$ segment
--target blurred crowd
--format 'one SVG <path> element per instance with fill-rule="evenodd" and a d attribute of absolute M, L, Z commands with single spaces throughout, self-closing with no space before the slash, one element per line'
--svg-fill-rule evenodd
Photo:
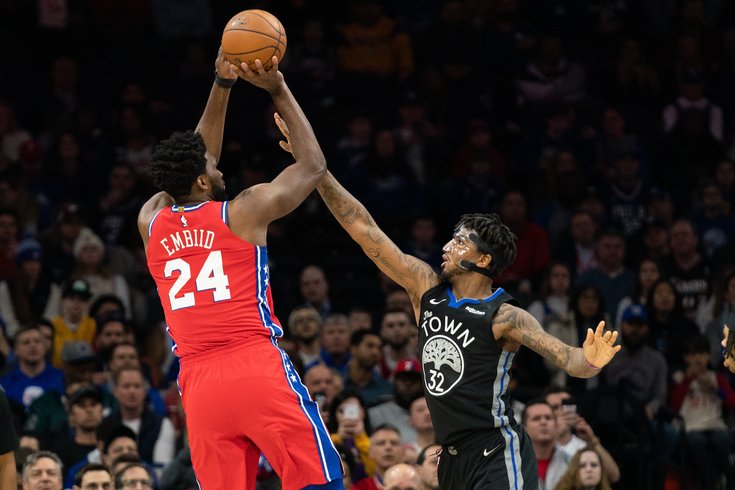
<path fill-rule="evenodd" d="M 602 468 L 596 488 L 733 488 L 735 378 L 721 369 L 721 325 L 735 325 L 735 218 L 735 3 L 719 0 L 351 0 L 344 2 L 276 0 L 248 3 L 276 14 L 287 30 L 288 47 L 280 69 L 313 126 L 332 171 L 403 250 L 440 269 L 442 249 L 461 213 L 496 212 L 518 237 L 518 259 L 494 282 L 518 298 L 549 332 L 575 347 L 600 319 L 620 332 L 623 349 L 598 378 L 575 380 L 524 348 L 514 361 L 511 397 L 535 447 L 545 488 L 575 488 L 588 467 Z M 135 223 L 139 207 L 154 192 L 147 170 L 153 147 L 173 130 L 194 128 L 207 99 L 222 27 L 244 5 L 230 0 L 27 1 L 3 0 L 0 4 L 0 376 L 22 439 L 16 463 L 45 464 L 71 487 L 77 470 L 89 462 L 111 469 L 119 454 L 146 473 L 151 485 L 165 490 L 195 488 L 176 383 L 178 368 Z M 269 229 L 271 285 L 277 312 L 287 333 L 281 343 L 293 359 L 343 454 L 354 488 L 390 488 L 384 479 L 408 474 L 417 489 L 435 486 L 436 446 L 421 389 L 415 322 L 408 297 L 365 258 L 315 195 Z M 230 196 L 274 176 L 291 161 L 281 149 L 268 94 L 241 81 L 233 86 L 220 165 Z M 260 486 L 277 485 L 266 460 L 262 460 Z M 18 480 L 33 487 L 25 471 Z"/>

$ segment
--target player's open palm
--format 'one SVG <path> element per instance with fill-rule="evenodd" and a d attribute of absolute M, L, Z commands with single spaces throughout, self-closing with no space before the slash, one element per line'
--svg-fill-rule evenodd
<path fill-rule="evenodd" d="M 584 356 L 587 362 L 596 368 L 601 368 L 609 363 L 616 353 L 621 349 L 621 345 L 615 345 L 618 335 L 617 331 L 604 330 L 605 322 L 601 321 L 596 328 L 594 333 L 592 329 L 588 329 L 586 338 L 583 345 L 583 350 Z"/>

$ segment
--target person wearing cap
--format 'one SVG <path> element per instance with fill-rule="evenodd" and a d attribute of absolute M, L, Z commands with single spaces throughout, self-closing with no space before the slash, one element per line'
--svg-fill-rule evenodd
<path fill-rule="evenodd" d="M 60 207 L 53 226 L 43 243 L 44 253 L 44 266 L 55 282 L 60 284 L 70 277 L 75 264 L 75 260 L 73 251 L 75 243 L 86 223 L 86 218 L 80 205 L 73 202 L 65 202 Z"/>
<path fill-rule="evenodd" d="M 648 312 L 644 306 L 634 303 L 623 312 L 620 329 L 622 344 L 622 349 L 606 369 L 603 377 L 606 384 L 630 390 L 628 394 L 642 404 L 649 420 L 653 419 L 660 407 L 666 403 L 668 376 L 668 368 L 663 355 L 646 344 L 649 332 Z"/>
<path fill-rule="evenodd" d="M 56 391 L 60 393 L 64 393 L 64 383 L 62 371 L 48 364 L 45 359 L 46 351 L 40 330 L 35 326 L 27 326 L 18 331 L 14 340 L 14 347 L 17 358 L 15 366 L 6 374 L 0 378 L 0 384 L 5 390 L 9 399 L 27 409 L 33 401 L 41 396 L 47 391 Z"/>
<path fill-rule="evenodd" d="M 400 431 L 402 440 L 406 443 L 414 443 L 417 439 L 416 430 L 409 424 L 409 409 L 413 400 L 423 394 L 423 388 L 421 382 L 421 371 L 420 362 L 415 358 L 399 359 L 392 375 L 393 381 L 393 399 L 371 407 L 368 411 L 371 422 L 376 426 L 386 423 L 390 423 L 396 426 Z"/>
<path fill-rule="evenodd" d="M 71 393 L 67 400 L 67 404 L 69 429 L 63 438 L 54 441 L 54 450 L 61 458 L 65 468 L 69 468 L 86 457 L 88 453 L 96 448 L 98 443 L 96 431 L 103 419 L 103 400 L 101 391 L 90 384 L 84 384 L 75 391 Z"/>
<path fill-rule="evenodd" d="M 62 287 L 61 313 L 52 319 L 55 334 L 54 339 L 54 348 L 52 360 L 55 367 L 62 367 L 61 353 L 65 342 L 73 340 L 82 340 L 91 344 L 94 340 L 96 329 L 95 321 L 86 313 L 92 293 L 88 282 L 80 278 L 68 280 Z"/>
<path fill-rule="evenodd" d="M 131 429 L 123 424 L 114 422 L 115 423 L 103 423 L 99 424 L 96 430 L 97 446 L 70 468 L 65 479 L 65 488 L 71 487 L 78 472 L 82 468 L 88 464 L 103 464 L 110 469 L 114 477 L 114 462 L 119 458 L 126 456 L 131 458 L 130 462 L 139 462 L 141 461 L 138 451 L 135 432 Z"/>
<path fill-rule="evenodd" d="M 575 348 L 548 334 L 531 314 L 516 306 L 516 301 L 502 288 L 493 288 L 494 279 L 516 258 L 516 237 L 496 214 L 466 214 L 460 217 L 451 239 L 445 244 L 441 275 L 435 273 L 430 265 L 401 251 L 378 226 L 366 208 L 343 187 L 328 171 L 317 189 L 331 213 L 380 270 L 408 292 L 418 324 L 419 348 L 425 393 L 437 439 L 448 451 L 449 456 L 441 459 L 442 486 L 449 488 L 534 488 L 538 486 L 538 470 L 530 440 L 515 420 L 507 387 L 511 380 L 509 367 L 522 345 L 530 348 L 572 376 L 587 378 L 597 375 L 622 347 L 615 345 L 618 333 L 606 330 L 603 321 L 594 329 L 588 329 L 582 346 Z M 503 450 L 490 453 L 493 457 L 483 457 L 482 452 L 464 451 L 471 445 L 491 450 L 498 439 L 503 439 Z M 285 138 L 289 138 L 288 128 L 281 128 Z"/>
<path fill-rule="evenodd" d="M 51 280 L 44 270 L 43 265 L 43 251 L 41 245 L 36 239 L 26 238 L 19 243 L 15 251 L 16 272 L 13 278 L 0 282 L 0 309 L 5 326 L 6 335 L 11 339 L 22 325 L 36 322 L 43 318 L 51 318 L 58 314 L 61 298 L 61 288 Z"/>

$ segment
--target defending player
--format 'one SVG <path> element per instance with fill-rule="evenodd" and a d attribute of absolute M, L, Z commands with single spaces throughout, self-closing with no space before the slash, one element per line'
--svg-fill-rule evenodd
<path fill-rule="evenodd" d="M 546 333 L 531 314 L 515 306 L 513 298 L 501 288 L 493 289 L 492 280 L 516 257 L 515 237 L 495 214 L 472 214 L 461 216 L 452 238 L 443 248 L 442 274 L 438 276 L 429 265 L 414 257 L 403 253 L 381 230 L 364 207 L 328 173 L 316 188 L 332 213 L 342 226 L 383 272 L 407 290 L 411 298 L 418 323 L 424 387 L 436 436 L 443 449 L 439 465 L 440 488 L 474 490 L 491 489 L 538 490 L 538 476 L 536 459 L 529 438 L 515 421 L 507 393 L 513 357 L 523 344 L 553 362 L 572 376 L 589 377 L 596 375 L 622 347 L 614 345 L 618 332 L 604 332 L 604 321 L 593 331 L 589 328 L 583 347 L 575 348 Z M 278 125 L 287 140 L 280 143 L 284 150 L 291 151 L 289 128 L 280 120 Z"/>

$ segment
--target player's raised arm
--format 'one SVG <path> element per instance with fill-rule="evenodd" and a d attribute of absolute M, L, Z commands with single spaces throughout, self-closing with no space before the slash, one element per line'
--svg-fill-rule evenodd
<path fill-rule="evenodd" d="M 340 224 L 361 247 L 367 256 L 388 276 L 409 292 L 415 308 L 419 303 L 420 295 L 434 285 L 440 283 L 440 278 L 428 264 L 411 255 L 405 254 L 397 247 L 377 225 L 365 207 L 340 184 L 331 173 L 328 173 L 316 188 L 331 212 Z"/>
<path fill-rule="evenodd" d="M 268 91 L 280 115 L 288 126 L 290 133 L 290 150 L 296 161 L 285 169 L 270 183 L 257 185 L 245 191 L 232 202 L 236 206 L 243 205 L 244 211 L 256 220 L 252 225 L 265 225 L 287 214 L 296 208 L 313 190 L 326 171 L 326 160 L 310 124 L 285 82 L 283 76 L 278 70 L 278 59 L 274 56 L 272 60 L 272 68 L 266 72 L 260 60 L 255 61 L 256 69 L 252 71 L 246 63 L 240 64 L 239 75 L 251 83 Z"/>
<path fill-rule="evenodd" d="M 617 338 L 617 332 L 610 331 L 604 332 L 604 322 L 600 322 L 594 332 L 588 328 L 586 340 L 581 348 L 572 347 L 544 331 L 538 321 L 528 312 L 520 308 L 507 304 L 503 304 L 493 319 L 493 330 L 499 329 L 502 333 L 503 338 L 528 347 L 552 362 L 572 376 L 583 378 L 591 377 L 599 373 L 601 368 L 608 364 L 617 352 L 621 349 L 620 345 L 614 345 Z"/>

